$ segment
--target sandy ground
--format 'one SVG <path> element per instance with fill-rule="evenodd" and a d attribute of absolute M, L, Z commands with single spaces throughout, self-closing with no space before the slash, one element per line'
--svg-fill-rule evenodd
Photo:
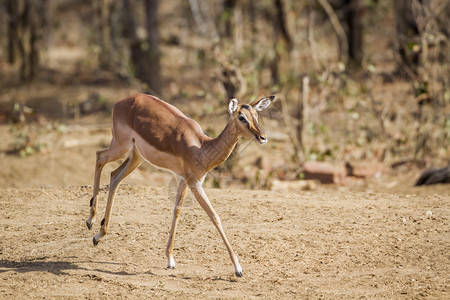
<path fill-rule="evenodd" d="M 345 186 L 318 186 L 317 190 L 308 192 L 282 192 L 229 189 L 208 189 L 207 193 L 220 216 L 229 239 L 239 257 L 244 273 L 243 279 L 236 277 L 224 245 L 210 220 L 189 194 L 186 200 L 175 243 L 176 270 L 166 270 L 165 250 L 172 216 L 174 183 L 168 173 L 144 166 L 128 176 L 119 190 L 114 207 L 110 232 L 96 248 L 92 244 L 92 238 L 100 228 L 98 222 L 90 232 L 85 225 L 89 210 L 96 150 L 106 147 L 110 139 L 109 118 L 100 122 L 92 120 L 88 123 L 104 125 L 69 125 L 61 129 L 38 130 L 36 143 L 46 145 L 40 152 L 24 157 L 5 154 L 16 139 L 9 125 L 0 126 L 0 279 L 0 299 L 85 298 L 93 299 L 192 298 L 323 298 L 333 299 L 364 298 L 450 298 L 450 185 L 413 188 L 414 176 L 392 177 L 385 175 L 357 187 Z M 120 164 L 116 161 L 104 167 L 102 187 L 109 182 L 109 173 Z M 98 221 L 102 219 L 107 192 L 105 187 L 100 194 Z"/>
<path fill-rule="evenodd" d="M 92 246 L 92 237 L 100 227 L 97 222 L 91 232 L 83 225 L 89 213 L 90 186 L 78 187 L 0 188 L 0 299 L 53 298 L 87 298 L 91 299 L 152 298 L 327 298 L 337 299 L 358 298 L 450 298 L 450 207 L 448 194 L 419 193 L 398 195 L 391 194 L 324 191 L 285 193 L 265 191 L 206 190 L 222 220 L 227 234 L 240 259 L 244 272 L 244 278 L 235 277 L 226 249 L 212 224 L 198 204 L 188 196 L 180 222 L 175 245 L 176 270 L 167 270 L 164 252 L 172 214 L 172 201 L 166 188 L 150 187 L 125 184 L 119 189 L 114 208 L 110 232 L 97 247 Z M 104 189 L 100 195 L 99 209 L 103 215 L 106 193 Z"/>

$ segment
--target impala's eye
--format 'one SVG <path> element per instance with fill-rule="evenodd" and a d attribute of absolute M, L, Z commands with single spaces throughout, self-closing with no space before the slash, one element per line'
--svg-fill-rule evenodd
<path fill-rule="evenodd" d="M 239 116 L 239 120 L 244 123 L 248 123 L 247 119 L 241 114 Z"/>

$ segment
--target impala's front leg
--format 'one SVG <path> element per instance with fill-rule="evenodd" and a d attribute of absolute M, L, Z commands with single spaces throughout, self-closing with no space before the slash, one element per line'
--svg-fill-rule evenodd
<path fill-rule="evenodd" d="M 190 188 L 200 205 L 206 212 L 217 229 L 224 242 L 229 253 L 230 257 L 235 269 L 236 276 L 241 277 L 243 276 L 242 269 L 239 263 L 238 259 L 231 246 L 226 236 L 222 226 L 221 221 L 218 215 L 215 211 L 206 195 L 200 182 L 196 182 L 189 185 Z"/>
<path fill-rule="evenodd" d="M 168 261 L 167 268 L 173 269 L 175 266 L 175 262 L 173 258 L 173 253 L 175 234 L 179 217 L 181 213 L 183 202 L 187 191 L 187 187 L 186 183 L 184 179 L 180 177 L 178 183 L 176 199 L 173 214 L 173 218 L 167 246 L 166 250 L 166 254 Z"/>

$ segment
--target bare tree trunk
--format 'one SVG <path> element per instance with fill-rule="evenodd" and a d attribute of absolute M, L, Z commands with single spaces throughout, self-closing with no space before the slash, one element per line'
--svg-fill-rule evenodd
<path fill-rule="evenodd" d="M 128 39 L 130 50 L 130 60 L 131 68 L 134 72 L 134 76 L 147 85 L 149 91 L 156 94 L 160 93 L 162 88 L 161 79 L 160 56 L 160 52 L 159 48 L 160 40 L 157 18 L 158 10 L 158 0 L 144 0 L 145 7 L 147 36 L 144 40 L 137 35 L 137 25 L 133 17 L 134 13 L 131 5 L 130 0 L 122 0 L 122 8 L 123 12 L 122 16 L 123 30 L 123 36 Z"/>
<path fill-rule="evenodd" d="M 42 37 L 41 33 L 42 29 L 45 25 L 45 13 L 47 5 L 47 1 L 45 0 L 38 3 L 28 0 L 8 0 L 4 2 L 8 16 L 8 63 L 19 63 L 19 72 L 21 80 L 30 80 L 34 78 L 39 65 L 39 57 L 40 41 Z"/>
<path fill-rule="evenodd" d="M 147 38 L 148 46 L 148 50 L 146 55 L 148 56 L 149 63 L 146 67 L 150 70 L 148 76 L 144 81 L 148 84 L 150 89 L 157 93 L 161 92 L 162 85 L 161 80 L 160 53 L 160 38 L 158 22 L 157 18 L 158 14 L 158 0 L 145 0 L 146 20 Z"/>
<path fill-rule="evenodd" d="M 121 23 L 123 24 L 122 31 L 122 35 L 129 41 L 130 47 L 130 60 L 132 64 L 140 59 L 140 42 L 138 39 L 136 32 L 136 24 L 134 18 L 130 18 L 133 14 L 132 8 L 129 0 L 122 0 L 122 8 L 123 12 L 121 16 Z"/>
<path fill-rule="evenodd" d="M 417 70 L 420 58 L 419 47 L 414 45 L 418 45 L 420 41 L 419 32 L 412 10 L 412 1 L 394 0 L 394 4 L 395 10 L 397 43 L 396 47 L 400 58 L 400 68 L 405 71 L 409 76 L 414 78 L 418 75 Z"/>
<path fill-rule="evenodd" d="M 222 37 L 229 41 L 233 44 L 234 53 L 239 55 L 242 51 L 244 46 L 244 5 L 242 1 L 230 0 L 223 0 L 222 7 L 222 13 L 220 18 L 223 25 L 220 27 L 223 27 Z"/>
<path fill-rule="evenodd" d="M 256 13 L 255 0 L 249 0 L 248 7 L 248 12 L 250 24 L 251 31 L 250 29 L 251 34 L 251 38 L 252 44 L 254 44 L 256 40 Z"/>
<path fill-rule="evenodd" d="M 360 67 L 362 62 L 363 55 L 362 46 L 363 27 L 362 20 L 362 9 L 359 0 L 344 0 L 344 8 L 343 19 L 346 25 L 346 29 L 348 40 L 348 52 L 349 62 L 353 64 L 358 67 Z"/>
<path fill-rule="evenodd" d="M 189 5 L 194 19 L 202 34 L 206 36 L 212 40 L 218 38 L 219 35 L 217 31 L 215 23 L 209 13 L 210 12 L 205 12 L 205 5 L 201 6 L 198 0 L 189 0 Z"/>
<path fill-rule="evenodd" d="M 111 65 L 112 55 L 112 28 L 111 24 L 112 4 L 111 0 L 101 0 L 97 1 L 94 1 L 94 6 L 96 11 L 98 23 L 100 54 L 99 52 L 99 57 L 100 67 L 104 69 L 108 69 L 113 66 Z"/>
<path fill-rule="evenodd" d="M 363 26 L 362 19 L 363 5 L 361 4 L 361 0 L 337 0 L 328 2 L 327 0 L 319 0 L 320 4 L 327 14 L 335 30 L 339 40 L 340 60 L 348 65 L 360 67 L 362 62 L 363 56 L 362 43 L 363 45 Z"/>
<path fill-rule="evenodd" d="M 269 68 L 271 72 L 271 78 L 273 84 L 279 84 L 280 80 L 279 68 L 279 64 L 282 56 L 282 48 L 278 44 L 281 38 L 286 43 L 286 47 L 289 53 L 292 50 L 293 44 L 291 36 L 288 30 L 287 25 L 286 15 L 284 11 L 284 3 L 280 0 L 274 0 L 275 14 L 266 11 L 268 18 L 272 18 L 276 21 L 273 27 L 273 47 L 274 51 L 273 55 L 270 59 L 269 64 Z"/>
<path fill-rule="evenodd" d="M 5 1 L 6 11 L 8 20 L 7 31 L 8 46 L 7 47 L 7 61 L 12 64 L 16 62 L 18 47 L 19 40 L 18 39 L 18 24 L 19 20 L 18 6 L 19 2 L 14 0 Z"/>
<path fill-rule="evenodd" d="M 274 2 L 276 9 L 276 19 L 278 31 L 281 33 L 281 37 L 283 38 L 286 43 L 287 47 L 289 51 L 292 49 L 292 39 L 290 34 L 288 30 L 287 24 L 286 15 L 284 11 L 284 4 L 282 0 L 275 0 Z"/>
<path fill-rule="evenodd" d="M 298 149 L 296 150 L 301 150 L 304 155 L 305 149 L 304 140 L 304 136 L 303 134 L 305 125 L 308 121 L 306 116 L 305 118 L 305 109 L 307 112 L 307 108 L 309 100 L 309 82 L 310 80 L 308 76 L 304 76 L 302 80 L 300 88 L 300 92 L 295 117 L 297 120 L 296 129 L 296 133 L 298 145 Z"/>
<path fill-rule="evenodd" d="M 225 26 L 224 35 L 227 38 L 231 38 L 233 34 L 234 30 L 233 28 L 234 26 L 232 19 L 233 19 L 233 15 L 237 0 L 224 0 L 223 3 L 223 13 L 225 22 Z"/>
<path fill-rule="evenodd" d="M 317 0 L 322 7 L 328 16 L 333 27 L 337 35 L 339 42 L 339 48 L 340 52 L 339 56 L 340 61 L 347 65 L 348 61 L 348 38 L 346 33 L 334 9 L 327 0 Z"/>

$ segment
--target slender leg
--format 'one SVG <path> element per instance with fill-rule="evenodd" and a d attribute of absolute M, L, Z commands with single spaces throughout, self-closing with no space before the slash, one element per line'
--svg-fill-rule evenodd
<path fill-rule="evenodd" d="M 125 144 L 121 147 L 115 142 L 115 138 L 111 142 L 110 147 L 108 148 L 97 151 L 96 156 L 96 162 L 95 171 L 93 192 L 93 196 L 90 201 L 90 215 L 86 222 L 88 229 L 91 229 L 94 222 L 95 222 L 97 211 L 97 199 L 99 191 L 100 179 L 102 170 L 104 166 L 108 163 L 119 159 L 124 157 L 129 150 L 128 146 Z"/>
<path fill-rule="evenodd" d="M 173 252 L 175 235 L 177 227 L 178 220 L 181 213 L 182 207 L 187 190 L 187 186 L 185 181 L 183 178 L 179 177 L 176 197 L 174 209 L 173 214 L 173 218 L 169 236 L 169 238 L 166 250 L 166 254 L 168 262 L 167 268 L 172 269 L 175 267 L 175 262 L 173 258 Z"/>
<path fill-rule="evenodd" d="M 95 170 L 94 183 L 94 187 L 93 196 L 90 201 L 90 215 L 87 221 L 86 222 L 88 229 L 91 229 L 93 224 L 95 221 L 97 210 L 97 197 L 99 192 L 100 178 L 102 170 L 104 166 L 108 161 L 104 158 L 107 158 L 107 153 L 109 152 L 109 148 L 97 151 L 96 155 L 97 155 Z"/>
<path fill-rule="evenodd" d="M 111 179 L 110 186 L 107 203 L 105 211 L 105 216 L 101 223 L 101 228 L 99 232 L 93 239 L 94 245 L 97 245 L 101 238 L 107 234 L 109 227 L 109 222 L 110 220 L 112 207 L 117 189 L 122 180 L 134 170 L 141 164 L 143 160 L 137 152 L 135 148 L 133 148 L 133 151 L 127 159 L 115 170 L 111 174 Z"/>
<path fill-rule="evenodd" d="M 241 277 L 243 276 L 242 269 L 238 261 L 238 259 L 231 246 L 226 236 L 222 226 L 221 221 L 218 215 L 215 211 L 206 195 L 200 182 L 196 182 L 188 185 L 190 189 L 196 198 L 200 205 L 205 211 L 217 229 L 224 242 L 229 253 L 230 257 L 235 269 L 236 276 Z"/>

